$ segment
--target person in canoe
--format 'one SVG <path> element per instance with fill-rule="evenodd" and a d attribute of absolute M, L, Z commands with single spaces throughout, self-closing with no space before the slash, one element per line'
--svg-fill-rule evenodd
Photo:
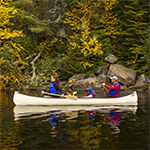
<path fill-rule="evenodd" d="M 63 98 L 63 96 L 64 95 L 62 89 L 60 87 L 59 82 L 59 78 L 55 77 L 57 76 L 52 76 L 51 78 L 51 82 L 52 82 L 49 88 L 49 93 L 55 94 L 59 94 L 60 91 L 61 94 Z M 55 95 L 50 95 L 50 96 L 54 97 L 58 97 Z M 41 93 L 44 94 L 43 90 Z"/>
<path fill-rule="evenodd" d="M 73 91 L 70 89 L 67 90 L 67 95 L 73 95 Z"/>
<path fill-rule="evenodd" d="M 68 94 L 66 95 L 70 95 L 71 97 L 71 95 L 73 96 L 78 93 L 75 91 L 74 92 L 70 89 L 68 89 L 66 93 Z"/>
<path fill-rule="evenodd" d="M 112 97 L 119 97 L 120 91 L 121 91 L 121 87 L 119 83 L 118 81 L 117 83 L 118 78 L 116 76 L 112 76 L 114 77 L 110 78 L 112 83 L 111 86 L 106 85 L 108 84 L 103 83 L 102 85 L 106 87 L 106 88 L 110 90 L 109 93 L 111 98 Z"/>
<path fill-rule="evenodd" d="M 95 98 L 96 97 L 96 93 L 95 90 L 94 90 L 91 88 L 87 88 L 88 93 L 85 95 L 89 98 Z"/>

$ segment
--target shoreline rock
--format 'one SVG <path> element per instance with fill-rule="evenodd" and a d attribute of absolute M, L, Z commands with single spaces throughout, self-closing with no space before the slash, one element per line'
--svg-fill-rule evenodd
<path fill-rule="evenodd" d="M 110 54 L 103 60 L 108 63 L 107 65 L 103 65 L 98 67 L 95 73 L 95 77 L 94 75 L 92 75 L 87 78 L 85 78 L 85 74 L 78 74 L 71 77 L 68 81 L 66 86 L 72 89 L 72 90 L 85 89 L 89 87 L 93 88 L 95 90 L 97 89 L 102 90 L 103 88 L 102 83 L 105 83 L 109 85 L 111 84 L 110 77 L 115 76 L 119 77 L 118 78 L 118 81 L 121 85 L 123 88 L 122 90 L 128 89 L 130 90 L 135 89 L 141 91 L 141 89 L 146 90 L 148 90 L 150 86 L 150 81 L 146 75 L 140 75 L 138 79 L 136 81 L 136 71 L 133 70 L 123 66 L 120 64 L 119 64 L 117 59 L 114 55 Z"/>
<path fill-rule="evenodd" d="M 123 66 L 119 64 L 112 64 L 111 66 L 110 64 L 109 70 L 107 76 L 109 78 L 113 76 L 117 76 L 118 78 L 118 82 L 122 83 L 121 84 L 129 86 L 134 85 L 136 77 L 136 71 L 129 69 L 128 68 Z"/>
<path fill-rule="evenodd" d="M 135 89 L 140 91 L 144 91 L 148 89 L 150 85 L 150 81 L 146 75 L 142 74 L 137 78 L 137 80 L 134 86 L 128 87 L 131 89 L 135 90 Z"/>

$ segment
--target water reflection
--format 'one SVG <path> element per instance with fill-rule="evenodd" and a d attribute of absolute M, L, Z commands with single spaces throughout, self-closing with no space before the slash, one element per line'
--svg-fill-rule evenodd
<path fill-rule="evenodd" d="M 54 137 L 58 136 L 61 130 L 58 126 L 63 122 L 67 125 L 71 123 L 75 125 L 80 124 L 84 124 L 84 126 L 81 126 L 80 131 L 83 135 L 83 129 L 85 135 L 85 130 L 87 130 L 86 132 L 93 134 L 93 129 L 96 130 L 99 128 L 102 128 L 102 124 L 107 125 L 109 125 L 110 129 L 114 131 L 110 131 L 111 134 L 115 134 L 116 135 L 120 133 L 120 128 L 119 130 L 121 116 L 121 112 L 124 113 L 131 113 L 135 114 L 137 109 L 137 106 L 117 106 L 117 109 L 116 106 L 46 106 L 15 106 L 14 109 L 14 116 L 15 120 L 26 119 L 33 119 L 47 117 L 47 119 L 41 121 L 43 122 L 47 122 L 51 127 L 51 132 L 50 130 L 51 137 Z M 67 134 L 71 135 L 76 134 L 70 130 L 67 130 Z M 79 121 L 79 118 L 84 118 L 84 116 L 86 116 L 86 120 Z M 97 122 L 98 119 L 101 122 Z M 90 129 L 86 127 L 91 127 L 91 129 Z M 66 127 L 67 126 L 63 127 L 66 128 Z"/>
<path fill-rule="evenodd" d="M 94 118 L 96 114 L 96 111 L 94 110 L 90 111 L 87 111 L 88 115 L 87 113 L 87 120 L 94 120 L 96 118 Z"/>
<path fill-rule="evenodd" d="M 12 99 L 13 93 L 11 95 L 9 91 L 6 93 L 2 93 L 0 106 L 1 106 L 0 113 L 1 111 L 0 128 L 0 149 L 66 149 L 148 149 L 149 127 L 148 115 L 149 111 L 149 99 L 146 97 L 140 99 L 137 106 L 75 106 L 54 106 L 50 107 L 42 106 L 14 106 Z M 115 121 L 117 120 L 112 121 L 110 117 L 112 117 L 109 112 L 115 108 L 120 109 L 120 116 L 121 114 L 120 122 Z M 51 116 L 53 114 L 59 114 L 54 117 L 56 120 Z M 53 122 L 55 121 L 56 127 L 52 127 Z M 102 116 L 102 114 L 106 114 L 106 116 Z M 108 121 L 108 124 L 103 123 Z M 109 117 L 107 119 L 103 117 Z M 110 128 L 114 126 L 116 128 Z M 93 111 L 97 113 L 91 112 Z M 53 121 L 50 123 L 49 121 Z M 65 120 L 64 122 L 61 120 Z"/>
<path fill-rule="evenodd" d="M 109 114 L 105 114 L 101 115 L 104 116 L 104 120 L 103 123 L 106 124 L 110 125 L 110 128 L 114 129 L 112 130 L 114 131 L 110 133 L 115 134 L 121 133 L 120 132 L 120 130 L 118 126 L 120 126 L 120 119 L 122 118 L 120 113 L 120 109 L 116 108 L 111 110 L 110 110 Z"/>
<path fill-rule="evenodd" d="M 62 113 L 60 109 L 58 112 L 58 110 L 56 111 L 51 111 L 44 114 L 50 113 L 49 114 L 49 115 L 47 119 L 42 121 L 43 122 L 48 122 L 49 125 L 50 123 L 51 128 L 50 135 L 51 133 L 51 137 L 56 137 L 61 131 L 60 127 L 58 130 L 59 125 L 64 122 L 76 122 L 78 117 L 78 111 L 71 111 Z"/>
<path fill-rule="evenodd" d="M 13 110 L 14 112 L 14 119 L 16 120 L 25 119 L 25 118 L 29 119 L 33 119 L 42 117 L 46 115 L 47 116 L 48 116 L 50 111 L 57 111 L 58 114 L 65 113 L 66 113 L 67 117 L 71 119 L 72 117 L 77 118 L 78 116 L 77 110 L 78 111 L 87 111 L 88 114 L 89 112 L 89 118 L 91 117 L 92 118 L 90 115 L 94 115 L 94 113 L 92 114 L 93 109 L 94 110 L 99 112 L 100 113 L 108 113 L 110 110 L 115 108 L 120 109 L 121 112 L 133 112 L 135 115 L 137 110 L 137 105 L 133 105 L 135 106 L 15 106 Z"/>
<path fill-rule="evenodd" d="M 87 120 L 90 120 L 91 121 L 89 125 L 87 126 L 92 127 L 93 126 L 92 123 L 93 120 L 95 120 L 96 113 L 97 114 L 95 110 L 90 110 L 92 111 L 87 111 Z"/>
<path fill-rule="evenodd" d="M 50 111 L 50 114 L 48 120 L 49 118 L 49 123 L 51 126 L 51 132 L 50 133 L 52 137 L 56 137 L 56 136 L 59 132 L 58 128 L 57 130 L 57 126 L 58 126 L 60 122 L 64 122 L 66 120 L 60 120 L 63 115 L 64 114 L 57 114 L 57 112 L 55 111 Z"/>

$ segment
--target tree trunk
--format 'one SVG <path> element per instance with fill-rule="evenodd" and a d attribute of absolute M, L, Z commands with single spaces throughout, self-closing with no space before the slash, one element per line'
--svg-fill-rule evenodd
<path fill-rule="evenodd" d="M 39 54 L 35 57 L 31 63 L 33 71 L 32 78 L 31 76 L 31 81 L 32 83 L 36 75 L 36 71 L 34 70 L 36 70 L 35 63 L 37 60 L 41 55 L 43 51 L 42 49 Z"/>

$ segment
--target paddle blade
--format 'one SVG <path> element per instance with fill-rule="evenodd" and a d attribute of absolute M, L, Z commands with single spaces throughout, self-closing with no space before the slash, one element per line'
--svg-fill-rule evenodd
<path fill-rule="evenodd" d="M 73 92 L 73 96 L 78 93 L 75 91 Z"/>
<path fill-rule="evenodd" d="M 78 99 L 77 96 L 73 96 L 65 95 L 67 96 L 63 96 L 66 98 L 72 100 L 77 100 Z"/>

